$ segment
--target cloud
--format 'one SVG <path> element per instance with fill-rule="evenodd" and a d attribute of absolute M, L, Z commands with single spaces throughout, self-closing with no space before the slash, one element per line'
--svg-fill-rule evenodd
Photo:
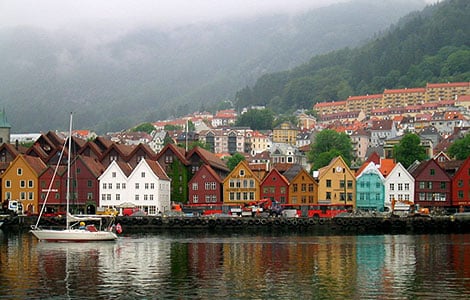
<path fill-rule="evenodd" d="M 132 26 L 145 24 L 166 25 L 182 24 L 203 21 L 213 21 L 230 18 L 285 12 L 293 13 L 298 11 L 327 5 L 333 3 L 350 1 L 348 0 L 220 0 L 78 0 L 0 0 L 0 27 L 7 27 L 25 25 L 53 29 L 77 26 L 81 24 L 120 24 L 124 26 Z"/>

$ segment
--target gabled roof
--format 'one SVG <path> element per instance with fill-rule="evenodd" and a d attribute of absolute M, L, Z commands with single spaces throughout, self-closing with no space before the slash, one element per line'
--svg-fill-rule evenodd
<path fill-rule="evenodd" d="M 189 185 L 199 177 L 199 173 L 203 172 L 204 170 L 208 172 L 218 183 L 222 183 L 223 181 L 219 175 L 209 166 L 211 165 L 203 164 L 199 169 L 194 175 L 189 182 Z"/>
<path fill-rule="evenodd" d="M 186 158 L 186 153 L 185 149 L 182 148 L 170 143 L 167 144 L 167 145 L 163 147 L 163 148 L 157 155 L 156 160 L 160 160 L 160 159 L 164 154 L 167 150 L 173 152 L 184 165 L 188 166 L 189 164 L 188 160 Z"/>
<path fill-rule="evenodd" d="M 38 177 L 47 167 L 47 166 L 40 158 L 26 155 L 21 155 L 21 156 L 27 163 L 35 173 Z"/>
<path fill-rule="evenodd" d="M 291 165 L 291 166 L 288 170 L 283 173 L 283 176 L 290 182 L 292 181 L 303 168 L 301 165 L 295 164 L 293 165 Z"/>
<path fill-rule="evenodd" d="M 0 152 L 6 151 L 7 152 L 14 158 L 18 155 L 25 152 L 22 152 L 22 150 L 28 150 L 24 148 L 18 149 L 13 145 L 8 143 L 4 143 L 0 145 Z"/>
<path fill-rule="evenodd" d="M 378 175 L 382 182 L 384 182 L 385 181 L 385 177 L 383 176 L 381 172 L 377 167 L 377 165 L 373 162 L 369 162 L 363 169 L 361 173 L 356 176 L 357 180 L 358 179 L 363 176 L 363 175 L 372 173 Z"/>
<path fill-rule="evenodd" d="M 288 179 L 284 176 L 276 169 L 272 169 L 265 177 L 262 181 L 261 184 L 262 186 L 264 182 L 274 174 L 278 176 L 286 185 L 289 185 L 289 183 Z"/>
<path fill-rule="evenodd" d="M 95 178 L 97 178 L 104 172 L 105 168 L 99 161 L 94 158 L 85 156 L 79 156 L 81 155 L 77 156 L 74 162 L 75 164 L 78 160 L 82 161 L 83 165 L 87 167 L 89 171 L 93 174 Z"/>
<path fill-rule="evenodd" d="M 186 156 L 187 160 L 189 161 L 193 155 L 198 155 L 202 161 L 206 164 L 210 165 L 212 167 L 223 170 L 229 172 L 229 169 L 225 163 L 218 157 L 213 153 L 205 149 L 198 146 L 195 146 Z"/>
<path fill-rule="evenodd" d="M 82 154 L 88 149 L 92 152 L 93 152 L 100 160 L 103 154 L 103 153 L 98 145 L 93 141 L 88 141 L 80 150 L 78 153 L 78 154 Z"/>
<path fill-rule="evenodd" d="M 157 177 L 162 180 L 166 180 L 170 181 L 170 179 L 167 175 L 166 173 L 157 161 L 146 159 L 145 160 L 145 161 Z"/>
<path fill-rule="evenodd" d="M 135 155 L 138 151 L 142 150 L 143 152 L 147 154 L 147 158 L 156 160 L 157 155 L 148 144 L 145 144 L 141 143 L 132 148 L 131 154 L 130 152 L 129 157 L 131 157 Z"/>
<path fill-rule="evenodd" d="M 387 177 L 393 169 L 394 168 L 396 164 L 394 160 L 395 159 L 381 159 L 379 169 L 381 173 L 384 177 Z"/>

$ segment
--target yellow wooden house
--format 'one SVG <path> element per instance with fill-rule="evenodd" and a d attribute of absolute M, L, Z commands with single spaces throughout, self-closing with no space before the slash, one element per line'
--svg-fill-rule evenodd
<path fill-rule="evenodd" d="M 251 170 L 247 162 L 242 160 L 228 175 L 223 182 L 224 204 L 243 204 L 248 203 L 254 201 L 260 200 L 260 180 Z"/>
<path fill-rule="evenodd" d="M 340 155 L 331 161 L 329 165 L 318 170 L 318 204 L 346 204 L 355 207 L 356 187 L 356 179 L 354 174 Z"/>
<path fill-rule="evenodd" d="M 48 167 L 40 158 L 26 155 L 18 155 L 7 168 L 1 176 L 2 188 L 2 200 L 17 200 L 22 204 L 24 212 L 33 213 L 39 213 L 38 200 L 40 195 L 39 188 L 39 175 Z"/>

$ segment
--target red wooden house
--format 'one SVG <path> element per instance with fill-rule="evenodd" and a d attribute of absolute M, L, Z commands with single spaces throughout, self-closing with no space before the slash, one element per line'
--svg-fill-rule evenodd
<path fill-rule="evenodd" d="M 222 193 L 222 180 L 214 170 L 208 165 L 202 165 L 189 182 L 189 204 L 206 204 L 221 205 L 223 204 Z"/>
<path fill-rule="evenodd" d="M 266 176 L 262 181 L 260 185 L 260 199 L 269 198 L 280 203 L 287 203 L 289 196 L 289 183 L 287 179 L 279 173 L 278 169 L 272 169 Z"/>
<path fill-rule="evenodd" d="M 434 159 L 429 159 L 431 160 L 424 161 L 415 167 L 410 168 L 411 175 L 415 178 L 415 203 L 422 207 L 430 208 L 441 207 L 441 208 L 450 207 L 452 203 L 452 182 L 451 178 L 440 166 Z"/>
<path fill-rule="evenodd" d="M 452 205 L 455 207 L 466 206 L 470 206 L 470 157 L 468 157 L 463 163 L 457 171 L 454 176 L 452 180 Z"/>

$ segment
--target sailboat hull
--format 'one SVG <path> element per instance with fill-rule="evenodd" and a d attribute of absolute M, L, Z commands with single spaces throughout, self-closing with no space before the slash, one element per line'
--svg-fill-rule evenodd
<path fill-rule="evenodd" d="M 84 230 L 75 229 L 55 230 L 48 230 L 38 229 L 36 230 L 31 230 L 31 232 L 37 239 L 41 241 L 54 242 L 77 242 L 100 241 L 113 241 L 117 239 L 117 235 L 113 232 L 109 231 L 100 231 L 92 232 Z"/>

